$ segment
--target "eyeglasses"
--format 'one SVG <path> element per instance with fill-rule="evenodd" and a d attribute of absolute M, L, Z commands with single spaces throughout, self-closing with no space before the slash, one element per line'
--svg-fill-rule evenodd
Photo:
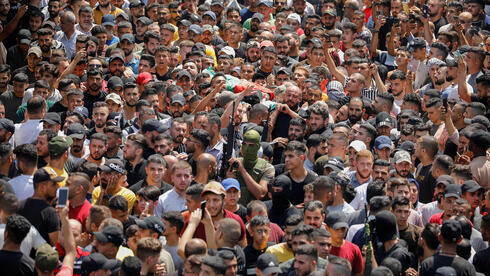
<path fill-rule="evenodd" d="M 89 64 L 89 68 L 92 69 L 99 69 L 103 66 L 100 64 Z"/>

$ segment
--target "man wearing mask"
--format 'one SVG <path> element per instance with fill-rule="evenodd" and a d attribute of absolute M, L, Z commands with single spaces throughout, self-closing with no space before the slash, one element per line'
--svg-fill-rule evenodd
<path fill-rule="evenodd" d="M 271 195 L 272 200 L 265 202 L 268 212 L 268 216 L 272 222 L 278 224 L 281 228 L 287 227 L 287 219 L 292 216 L 296 214 L 302 216 L 301 212 L 295 207 L 291 203 L 288 198 L 292 188 L 291 179 L 285 175 L 278 175 L 272 182 L 269 186 L 269 190 Z"/>
<path fill-rule="evenodd" d="M 243 191 L 242 196 L 239 202 L 244 205 L 254 199 L 261 199 L 266 195 L 268 183 L 273 179 L 275 171 L 273 166 L 264 159 L 258 157 L 258 151 L 260 148 L 260 143 L 261 135 L 255 130 L 248 130 L 243 136 L 243 141 L 241 150 L 243 158 L 230 158 L 230 169 L 236 166 L 235 174 L 240 183 L 241 189 Z M 229 177 L 233 177 L 230 171 L 229 173 Z"/>

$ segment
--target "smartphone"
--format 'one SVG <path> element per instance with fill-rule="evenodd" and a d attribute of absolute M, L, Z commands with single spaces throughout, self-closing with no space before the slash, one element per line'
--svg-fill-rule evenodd
<path fill-rule="evenodd" d="M 68 199 L 68 197 L 69 189 L 66 187 L 62 187 L 57 190 L 57 196 L 58 200 L 57 205 L 59 207 L 66 207 Z"/>
<path fill-rule="evenodd" d="M 422 11 L 424 18 L 427 18 L 428 16 L 428 7 L 427 5 L 423 5 L 422 10 Z"/>
<path fill-rule="evenodd" d="M 456 53 L 458 60 L 461 59 L 461 55 L 459 50 L 457 50 Z"/>
<path fill-rule="evenodd" d="M 446 110 L 447 110 L 448 106 L 448 98 L 446 97 L 447 98 L 443 98 L 443 105 Z"/>
<path fill-rule="evenodd" d="M 206 205 L 206 201 L 204 200 L 205 201 L 201 201 L 200 207 L 202 211 L 202 215 L 201 219 L 204 219 L 205 209 Z"/>

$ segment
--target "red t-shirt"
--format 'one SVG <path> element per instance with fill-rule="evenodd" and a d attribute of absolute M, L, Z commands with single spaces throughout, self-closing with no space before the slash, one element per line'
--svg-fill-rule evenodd
<path fill-rule="evenodd" d="M 84 200 L 86 201 L 81 205 L 74 208 L 70 208 L 69 211 L 69 217 L 70 219 L 74 219 L 78 221 L 82 224 L 82 231 L 85 232 L 86 230 L 86 220 L 89 215 L 90 210 L 92 206 L 88 200 Z"/>
<path fill-rule="evenodd" d="M 438 225 L 442 224 L 442 219 L 444 212 L 440 212 L 442 213 L 439 213 L 432 215 L 429 222 L 431 223 L 440 224 Z"/>
<path fill-rule="evenodd" d="M 352 272 L 353 274 L 358 273 L 362 273 L 363 271 L 363 260 L 361 252 L 358 246 L 346 240 L 345 240 L 344 244 L 340 247 L 336 247 L 332 246 L 330 250 L 330 254 L 336 256 L 344 258 L 348 260 L 351 264 L 352 268 Z"/>
<path fill-rule="evenodd" d="M 244 240 L 246 231 L 245 226 L 241 218 L 237 215 L 225 209 L 223 209 L 224 213 L 224 218 L 230 218 L 234 219 L 239 222 L 241 229 L 241 231 L 240 240 Z M 203 224 L 201 223 L 200 222 L 194 234 L 193 238 L 198 238 L 202 239 L 206 241 L 205 229 Z M 181 233 L 182 234 L 186 229 L 188 225 L 188 220 L 186 220 L 184 227 Z"/>

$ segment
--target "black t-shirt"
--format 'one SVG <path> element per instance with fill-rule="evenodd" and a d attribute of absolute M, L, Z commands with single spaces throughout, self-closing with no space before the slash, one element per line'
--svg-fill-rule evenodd
<path fill-rule="evenodd" d="M 412 263 L 412 259 L 410 254 L 407 249 L 400 244 L 401 243 L 396 243 L 390 250 L 386 252 L 384 249 L 384 246 L 381 245 L 376 252 L 376 262 L 381 263 L 383 259 L 387 257 L 391 257 L 396 259 L 399 260 L 402 266 L 402 271 L 406 271 L 411 265 Z"/>
<path fill-rule="evenodd" d="M 210 255 L 216 255 L 217 252 L 224 251 L 230 251 L 236 256 L 237 260 L 237 264 L 238 268 L 237 275 L 244 276 L 246 275 L 246 268 L 245 270 L 246 259 L 244 251 L 240 246 L 236 245 L 233 247 L 223 247 L 216 249 L 218 250 L 212 249 L 208 249 L 208 251 Z"/>
<path fill-rule="evenodd" d="M 270 221 L 275 223 L 280 226 L 283 231 L 287 225 L 285 223 L 287 218 L 291 216 L 296 214 L 302 216 L 302 213 L 296 207 L 292 206 L 286 210 L 282 210 L 279 212 L 274 212 L 276 211 L 272 209 L 272 200 L 270 200 L 263 202 L 265 203 Z"/>
<path fill-rule="evenodd" d="M 147 162 L 144 158 L 134 167 L 132 166 L 130 162 L 126 160 L 125 168 L 127 172 L 127 182 L 129 186 L 131 186 L 135 184 L 142 179 L 146 179 L 147 175 L 146 174 L 146 170 L 145 170 Z"/>
<path fill-rule="evenodd" d="M 247 215 L 247 211 L 246 207 L 242 206 L 244 205 L 238 204 L 239 208 L 234 212 L 233 213 L 237 215 L 241 218 L 243 222 L 246 222 L 247 221 L 246 217 Z"/>
<path fill-rule="evenodd" d="M 436 254 L 424 260 L 421 265 L 420 268 L 419 276 L 430 276 L 434 275 L 436 270 L 441 267 L 448 266 L 453 267 L 456 271 L 458 276 L 472 276 L 476 275 L 476 271 L 474 266 L 466 260 L 461 257 L 457 256 L 447 256 L 436 253 Z"/>
<path fill-rule="evenodd" d="M 60 113 L 66 112 L 68 110 L 67 107 L 63 106 L 61 103 L 61 101 L 59 101 L 55 103 L 49 108 L 49 112 L 53 112 Z"/>
<path fill-rule="evenodd" d="M 26 256 L 21 252 L 17 252 L 2 250 L 0 250 L 0 266 L 2 269 L 2 275 L 34 275 L 34 261 L 30 258 Z"/>
<path fill-rule="evenodd" d="M 406 229 L 400 230 L 399 231 L 399 237 L 407 242 L 407 244 L 409 252 L 416 252 L 417 248 L 418 240 L 420 236 L 422 230 L 423 229 L 419 227 L 409 223 L 408 227 Z"/>
<path fill-rule="evenodd" d="M 22 98 L 17 97 L 13 92 L 14 91 L 9 91 L 2 93 L 0 96 L 0 100 L 3 104 L 5 108 L 5 118 L 9 119 L 15 122 L 16 120 L 16 112 L 18 108 L 22 103 Z"/>
<path fill-rule="evenodd" d="M 40 199 L 28 198 L 20 202 L 18 214 L 24 216 L 39 232 L 44 239 L 48 242 L 50 241 L 49 237 L 49 233 L 55 232 L 60 230 L 60 222 L 57 211 L 52 207 L 45 201 Z"/>
<path fill-rule="evenodd" d="M 260 250 L 255 249 L 252 244 L 247 245 L 243 250 L 245 254 L 246 262 L 246 267 L 247 275 L 256 275 L 255 269 L 256 267 L 256 263 L 258 258 L 261 254 L 265 253 L 266 250 L 271 244 L 268 243 L 266 247 L 264 249 Z"/>
<path fill-rule="evenodd" d="M 163 75 L 159 75 L 156 71 L 155 74 L 156 76 L 159 81 L 166 81 L 171 79 L 172 78 L 172 74 L 173 70 L 169 68 L 168 67 L 167 73 Z"/>
<path fill-rule="evenodd" d="M 432 202 L 432 198 L 433 198 L 436 180 L 431 174 L 432 164 L 426 165 L 428 166 L 423 166 L 421 163 L 417 171 L 418 173 L 416 179 L 419 184 L 420 193 L 419 194 L 419 201 L 423 203 L 427 203 Z"/>
<path fill-rule="evenodd" d="M 473 258 L 473 264 L 477 272 L 483 273 L 485 275 L 490 275 L 490 262 L 487 260 L 490 260 L 490 248 L 487 248 L 476 253 Z"/>
<path fill-rule="evenodd" d="M 149 185 L 148 184 L 145 177 L 145 179 L 139 181 L 133 185 L 128 188 L 136 194 L 140 189 L 145 187 Z M 172 189 L 174 187 L 164 181 L 162 181 L 161 186 L 159 189 L 160 190 L 160 194 L 162 194 Z"/>
<path fill-rule="evenodd" d="M 299 183 L 292 179 L 289 172 L 283 174 L 290 178 L 292 183 L 292 187 L 291 192 L 289 197 L 290 201 L 293 205 L 301 204 L 304 200 L 304 196 L 305 192 L 303 187 L 308 184 L 312 182 L 318 178 L 318 175 L 312 171 L 307 169 L 307 175 L 302 182 L 299 182 Z"/>
<path fill-rule="evenodd" d="M 107 92 L 100 90 L 99 94 L 94 96 L 94 95 L 89 94 L 88 91 L 85 91 L 84 94 L 84 107 L 86 107 L 88 111 L 89 115 L 89 117 L 91 117 L 94 103 L 100 101 L 104 102 L 107 95 Z"/>

